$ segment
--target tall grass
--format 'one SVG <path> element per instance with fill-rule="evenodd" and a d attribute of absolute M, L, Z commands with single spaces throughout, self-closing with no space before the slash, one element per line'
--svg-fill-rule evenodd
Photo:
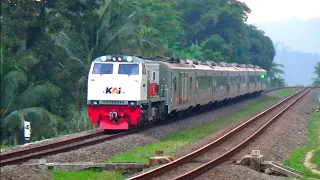
<path fill-rule="evenodd" d="M 297 148 L 295 151 L 290 154 L 288 158 L 284 162 L 284 164 L 292 168 L 296 169 L 305 173 L 310 177 L 315 178 L 320 178 L 320 175 L 313 174 L 311 171 L 304 166 L 304 161 L 308 152 L 315 150 L 313 157 L 311 160 L 317 167 L 319 170 L 320 166 L 320 155 L 319 151 L 317 151 L 320 147 L 320 143 L 319 139 L 320 135 L 320 112 L 314 112 L 309 123 L 308 142 L 305 146 Z"/>
<path fill-rule="evenodd" d="M 91 124 L 91 120 L 88 116 L 88 113 L 86 108 L 83 108 L 79 111 L 73 110 L 72 109 L 70 114 L 73 114 L 67 118 L 63 119 L 62 122 L 59 122 L 59 126 L 60 130 L 58 136 L 62 135 L 75 133 L 84 131 L 91 130 L 95 128 L 95 126 Z"/>

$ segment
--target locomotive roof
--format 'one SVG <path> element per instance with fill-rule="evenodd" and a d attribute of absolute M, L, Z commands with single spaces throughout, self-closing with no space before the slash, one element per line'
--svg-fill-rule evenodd
<path fill-rule="evenodd" d="M 180 59 L 175 57 L 167 58 L 169 57 L 162 58 L 164 57 L 148 58 L 141 57 L 122 55 L 108 55 L 104 56 L 101 56 L 96 58 L 93 62 L 102 62 L 101 58 L 106 56 L 107 61 L 109 61 L 113 62 L 111 57 L 122 57 L 125 63 L 128 58 L 128 57 L 132 57 L 132 62 L 140 63 L 144 62 L 149 63 L 153 63 L 155 62 L 164 64 L 171 68 L 176 69 L 190 69 L 215 70 L 242 71 L 254 71 L 265 72 L 267 71 L 261 68 L 261 67 L 249 64 L 249 65 L 244 64 L 230 63 L 221 62 L 205 61 L 197 61 L 190 59 Z"/>
<path fill-rule="evenodd" d="M 239 64 L 233 63 L 231 64 L 223 62 L 203 61 L 196 61 L 189 59 L 181 59 L 174 61 L 170 58 L 160 58 L 150 59 L 146 58 L 147 63 L 148 62 L 158 62 L 164 64 L 173 69 L 192 69 L 213 70 L 217 70 L 226 71 L 224 70 L 233 71 L 265 71 L 265 70 L 258 66 L 250 65 Z"/>

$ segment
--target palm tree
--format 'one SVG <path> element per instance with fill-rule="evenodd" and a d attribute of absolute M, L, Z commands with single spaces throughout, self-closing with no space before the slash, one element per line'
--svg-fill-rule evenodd
<path fill-rule="evenodd" d="M 286 84 L 283 78 L 280 77 L 280 74 L 284 74 L 284 71 L 280 68 L 284 68 L 284 66 L 273 61 L 271 65 L 271 67 L 267 74 L 268 82 L 269 87 L 282 87 L 286 86 Z"/>
<path fill-rule="evenodd" d="M 90 31 L 86 31 L 85 24 L 79 32 L 75 33 L 70 33 L 70 30 L 66 29 L 62 30 L 54 39 L 57 45 L 64 48 L 75 60 L 84 61 L 80 59 L 87 59 L 83 64 L 90 65 L 91 61 L 96 57 L 105 54 L 118 54 L 141 55 L 163 55 L 164 47 L 158 42 L 160 33 L 156 29 L 148 27 L 145 23 L 151 22 L 149 15 L 143 12 L 139 7 L 138 1 L 126 0 L 105 0 L 98 13 L 97 19 L 92 22 Z M 73 19 L 72 24 L 80 24 L 81 20 Z M 74 39 L 81 39 L 81 44 L 75 42 Z M 152 52 L 156 52 L 158 54 L 149 54 Z"/>
<path fill-rule="evenodd" d="M 284 74 L 284 71 L 281 69 L 279 68 L 283 68 L 285 67 L 281 64 L 279 64 L 273 61 L 271 65 L 271 67 L 268 73 L 268 77 L 271 78 L 277 77 L 275 76 L 277 75 Z"/>
<path fill-rule="evenodd" d="M 158 30 L 154 28 L 146 26 L 147 25 L 142 25 L 141 28 L 140 32 L 139 43 L 137 47 L 137 51 L 134 53 L 139 56 L 154 57 L 158 55 L 163 55 L 165 47 L 159 42 L 160 40 L 160 34 Z"/>
<path fill-rule="evenodd" d="M 39 139 L 43 137 L 53 137 L 56 133 L 57 121 L 59 117 L 53 115 L 44 108 L 39 106 L 47 99 L 56 97 L 59 92 L 59 88 L 56 86 L 47 82 L 37 82 L 29 81 L 27 72 L 28 73 L 31 67 L 35 65 L 38 61 L 29 53 L 25 51 L 21 51 L 14 57 L 9 59 L 3 57 L 2 50 L 1 48 L 1 69 L 0 73 L 1 77 L 1 135 L 2 142 L 5 137 L 8 141 L 8 135 L 13 135 L 14 145 L 21 143 L 23 124 L 26 120 L 31 122 L 34 130 L 33 132 L 32 139 Z"/>

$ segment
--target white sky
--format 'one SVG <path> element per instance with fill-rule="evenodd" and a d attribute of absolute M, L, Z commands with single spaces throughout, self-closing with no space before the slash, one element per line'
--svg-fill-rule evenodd
<path fill-rule="evenodd" d="M 320 17 L 320 0 L 238 0 L 246 3 L 252 11 L 249 15 L 248 23 L 269 22 L 287 19 L 297 18 L 305 20 Z"/>

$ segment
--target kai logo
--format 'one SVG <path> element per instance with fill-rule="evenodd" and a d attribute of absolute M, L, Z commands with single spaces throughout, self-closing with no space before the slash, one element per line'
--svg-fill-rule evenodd
<path fill-rule="evenodd" d="M 114 87 L 107 87 L 106 90 L 106 94 L 121 94 L 121 87 L 118 88 Z"/>

